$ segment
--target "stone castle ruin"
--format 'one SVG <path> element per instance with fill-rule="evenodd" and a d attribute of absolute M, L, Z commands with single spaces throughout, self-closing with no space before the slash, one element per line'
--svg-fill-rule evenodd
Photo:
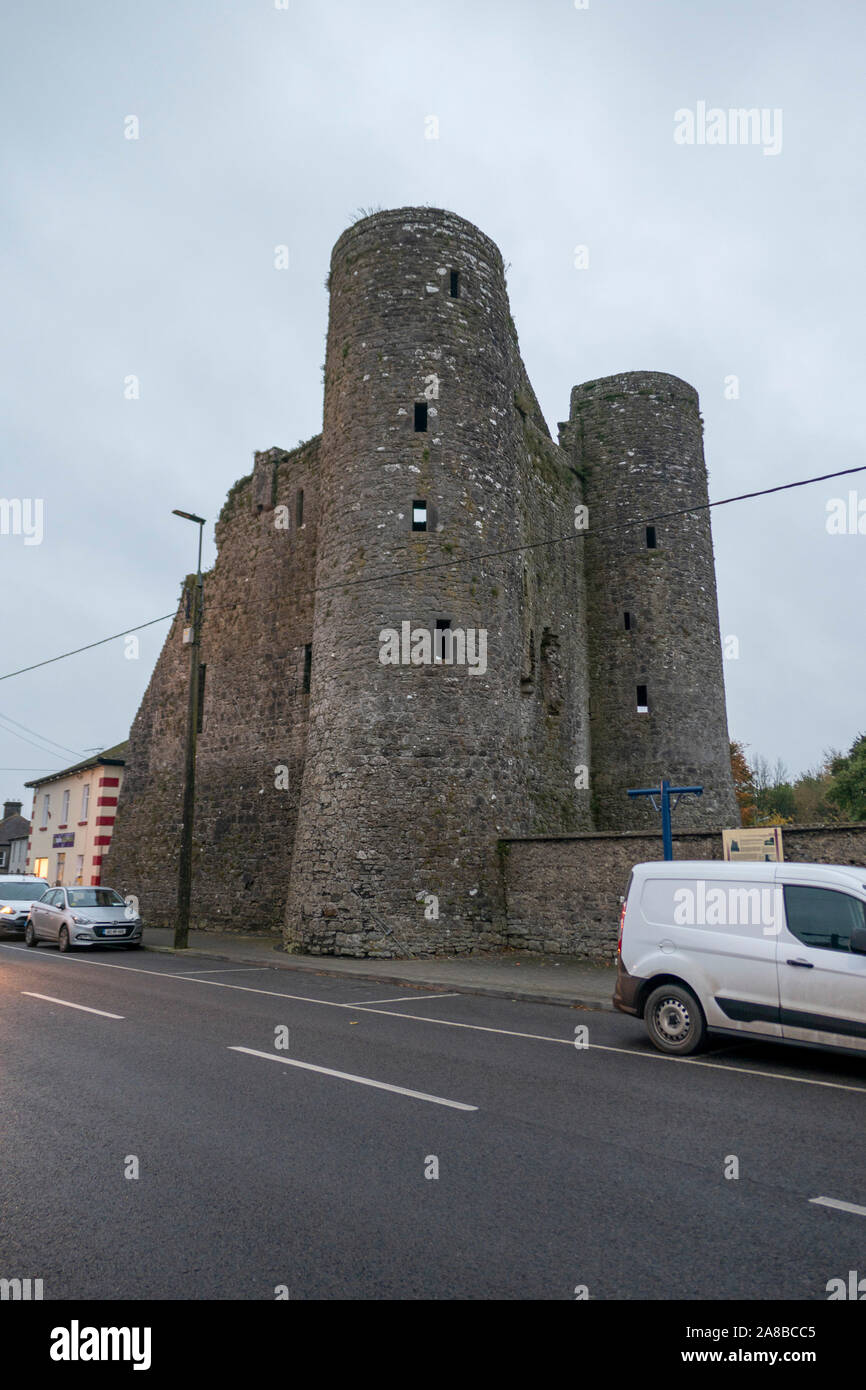
<path fill-rule="evenodd" d="M 666 373 L 632 372 L 576 386 L 557 443 L 552 440 L 521 360 L 499 250 L 477 227 L 444 210 L 409 208 L 367 216 L 343 233 L 332 251 L 323 433 L 295 449 L 256 453 L 253 472 L 232 487 L 216 527 L 218 558 L 205 578 L 201 657 L 205 672 L 196 790 L 193 926 L 283 931 L 289 946 L 309 952 L 363 955 L 457 953 L 500 946 L 508 940 L 501 857 L 503 837 L 659 827 L 653 810 L 626 790 L 671 780 L 704 785 L 704 796 L 681 803 L 677 825 L 695 829 L 739 824 L 731 774 L 710 520 L 707 499 L 701 416 L 695 389 Z M 131 730 L 129 759 L 105 879 L 137 895 L 148 923 L 171 923 L 175 907 L 188 675 L 183 599 Z"/>

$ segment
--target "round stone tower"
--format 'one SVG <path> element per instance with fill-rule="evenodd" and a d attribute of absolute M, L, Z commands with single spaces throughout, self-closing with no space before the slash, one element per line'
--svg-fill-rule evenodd
<path fill-rule="evenodd" d="M 685 797 L 676 812 L 674 828 L 740 824 L 731 773 L 710 516 L 706 510 L 676 517 L 665 514 L 707 503 L 708 493 L 698 395 L 686 382 L 665 373 L 633 372 L 586 383 L 573 389 L 568 436 L 576 465 L 583 475 L 590 522 L 585 547 L 590 683 L 591 788 L 594 819 L 597 829 L 660 828 L 660 819 L 646 798 L 628 799 L 627 789 L 657 785 L 664 776 L 677 785 L 703 784 L 703 798 Z"/>
<path fill-rule="evenodd" d="M 514 404 L 520 369 L 499 250 L 474 225 L 441 210 L 411 208 L 374 214 L 350 227 L 335 244 L 331 265 L 308 743 L 287 911 L 287 939 L 312 952 L 366 954 L 466 950 L 497 943 L 502 920 L 496 838 L 523 825 L 526 814 L 520 751 L 503 731 L 519 728 L 521 616 L 498 561 L 453 564 L 474 553 L 520 544 L 522 419 Z"/>

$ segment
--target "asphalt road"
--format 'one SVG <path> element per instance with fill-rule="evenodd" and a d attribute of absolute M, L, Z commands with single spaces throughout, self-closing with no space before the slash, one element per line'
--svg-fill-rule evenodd
<path fill-rule="evenodd" d="M 2 943 L 0 949 L 0 1278 L 42 1278 L 45 1299 L 273 1299 L 280 1287 L 293 1299 L 572 1299 L 581 1285 L 592 1299 L 827 1299 L 827 1280 L 866 1270 L 866 1173 L 863 1160 L 866 1059 L 719 1039 L 700 1060 L 667 1059 L 649 1047 L 641 1024 L 619 1015 L 291 972 L 129 952 L 60 955 L 52 948 Z M 813 1203 L 818 1196 L 862 1207 L 862 1213 Z M 589 1047 L 574 1047 L 577 1027 L 587 1027 Z"/>

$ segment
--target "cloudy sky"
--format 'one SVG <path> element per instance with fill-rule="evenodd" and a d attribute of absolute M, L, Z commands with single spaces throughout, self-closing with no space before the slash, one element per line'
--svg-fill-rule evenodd
<path fill-rule="evenodd" d="M 174 611 L 180 577 L 195 565 L 195 528 L 170 515 L 175 506 L 207 516 L 205 563 L 214 560 L 212 523 L 232 482 L 251 470 L 253 450 L 294 444 L 320 430 L 328 260 L 333 242 L 360 209 L 434 203 L 475 221 L 502 249 L 524 359 L 554 437 L 574 383 L 628 369 L 658 369 L 686 377 L 701 393 L 712 498 L 866 463 L 862 442 L 864 214 L 862 77 L 866 12 L 858 0 L 591 0 L 585 9 L 565 0 L 232 0 L 51 0 L 5 7 L 4 169 L 3 497 L 44 499 L 44 540 L 0 534 L 3 604 L 0 675 Z M 726 663 L 730 733 L 797 773 L 864 730 L 866 534 L 827 534 L 827 501 L 866 493 L 866 473 L 714 512 L 722 635 L 737 637 L 740 655 Z M 127 659 L 121 640 L 0 683 L 0 797 L 24 796 L 24 781 L 126 737 L 168 625 L 143 631 L 138 659 Z M 758 107 L 777 123 L 763 144 L 677 143 L 675 112 Z M 277 245 L 289 246 L 289 269 L 274 269 Z M 588 268 L 575 268 L 575 246 L 588 247 Z M 139 379 L 139 399 L 124 398 L 128 377 Z"/>

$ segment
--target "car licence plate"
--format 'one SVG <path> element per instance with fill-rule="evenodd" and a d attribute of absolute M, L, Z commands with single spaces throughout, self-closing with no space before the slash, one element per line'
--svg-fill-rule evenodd
<path fill-rule="evenodd" d="M 115 928 L 109 927 L 104 930 L 104 935 L 109 936 L 126 935 L 126 928 L 122 927 Z"/>

